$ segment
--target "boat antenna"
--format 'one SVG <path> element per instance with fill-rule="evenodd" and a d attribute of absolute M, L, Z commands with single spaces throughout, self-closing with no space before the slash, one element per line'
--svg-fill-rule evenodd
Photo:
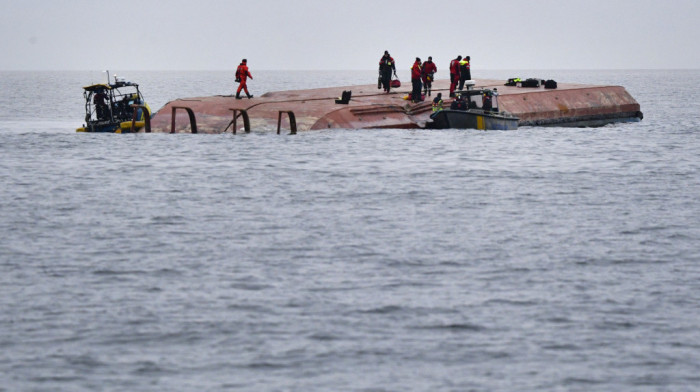
<path fill-rule="evenodd" d="M 107 70 L 103 71 L 107 73 L 107 84 L 111 83 L 110 82 L 109 74 L 109 70 Z"/>

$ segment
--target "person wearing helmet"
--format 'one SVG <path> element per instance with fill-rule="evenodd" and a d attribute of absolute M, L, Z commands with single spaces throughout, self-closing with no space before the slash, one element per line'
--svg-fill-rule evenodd
<path fill-rule="evenodd" d="M 242 89 L 245 91 L 246 95 L 249 99 L 253 97 L 249 92 L 247 88 L 247 78 L 249 77 L 253 79 L 252 75 L 251 75 L 247 66 L 247 59 L 243 59 L 241 63 L 238 67 L 236 71 L 236 82 L 239 82 L 239 86 L 236 93 L 236 99 L 241 99 L 240 93 Z"/>

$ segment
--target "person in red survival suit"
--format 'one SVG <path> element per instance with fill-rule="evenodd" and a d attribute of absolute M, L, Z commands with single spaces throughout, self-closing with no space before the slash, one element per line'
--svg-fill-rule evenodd
<path fill-rule="evenodd" d="M 423 87 L 424 91 L 426 95 L 430 96 L 431 94 L 432 81 L 434 80 L 434 73 L 438 70 L 435 64 L 432 60 L 432 56 L 429 56 L 427 61 L 423 63 L 422 75 Z"/>
<path fill-rule="evenodd" d="M 462 59 L 461 54 L 455 59 L 450 62 L 450 77 L 451 81 L 450 88 L 450 98 L 455 96 L 454 92 L 460 79 L 460 73 L 459 64 Z"/>
<path fill-rule="evenodd" d="M 247 77 L 253 78 L 248 69 L 247 64 L 247 59 L 243 59 L 241 63 L 238 67 L 236 71 L 236 82 L 239 82 L 239 86 L 236 95 L 236 99 L 241 99 L 240 93 L 242 89 L 245 91 L 246 95 L 249 99 L 253 97 L 249 92 L 247 88 Z"/>
<path fill-rule="evenodd" d="M 421 75 L 422 71 L 421 60 L 417 57 L 414 63 L 411 68 L 412 92 L 412 100 L 415 104 L 422 101 L 421 92 L 422 85 L 421 84 Z"/>

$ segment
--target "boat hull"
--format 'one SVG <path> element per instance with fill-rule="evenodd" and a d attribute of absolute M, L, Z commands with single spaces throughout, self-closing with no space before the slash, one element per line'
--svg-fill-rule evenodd
<path fill-rule="evenodd" d="M 430 117 L 434 120 L 431 128 L 438 129 L 468 129 L 491 130 L 516 130 L 518 127 L 518 118 L 501 114 L 471 109 L 473 110 L 443 110 L 435 113 Z"/>

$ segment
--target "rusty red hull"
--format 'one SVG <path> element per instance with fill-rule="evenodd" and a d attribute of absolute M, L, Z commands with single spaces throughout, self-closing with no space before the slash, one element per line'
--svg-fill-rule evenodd
<path fill-rule="evenodd" d="M 291 128 L 288 115 L 284 114 L 280 123 L 280 112 L 292 112 L 296 122 L 296 128 L 301 131 L 335 128 L 354 129 L 379 128 L 424 128 L 432 111 L 430 97 L 424 102 L 415 104 L 403 98 L 409 94 L 409 88 L 400 88 L 389 94 L 379 92 L 374 84 L 317 89 L 274 92 L 268 93 L 256 98 L 238 100 L 231 96 L 196 97 L 179 99 L 168 103 L 155 114 L 152 120 L 152 132 L 192 132 L 193 120 L 198 133 L 219 133 L 232 131 L 233 109 L 246 111 L 250 121 L 250 128 L 255 131 L 277 131 L 278 123 L 285 132 Z M 528 88 L 504 86 L 504 80 L 476 80 L 476 88 L 498 88 L 500 109 L 520 118 L 520 125 L 600 125 L 607 122 L 637 120 L 641 118 L 640 105 L 622 86 L 601 86 L 559 83 L 558 89 Z M 436 80 L 433 84 L 433 96 L 440 91 L 446 98 L 449 91 L 449 80 Z M 352 91 L 352 97 L 348 104 L 336 104 L 343 91 Z M 239 132 L 245 126 L 240 117 L 236 124 Z M 447 108 L 451 99 L 444 99 Z M 195 116 L 192 120 L 187 109 Z"/>

